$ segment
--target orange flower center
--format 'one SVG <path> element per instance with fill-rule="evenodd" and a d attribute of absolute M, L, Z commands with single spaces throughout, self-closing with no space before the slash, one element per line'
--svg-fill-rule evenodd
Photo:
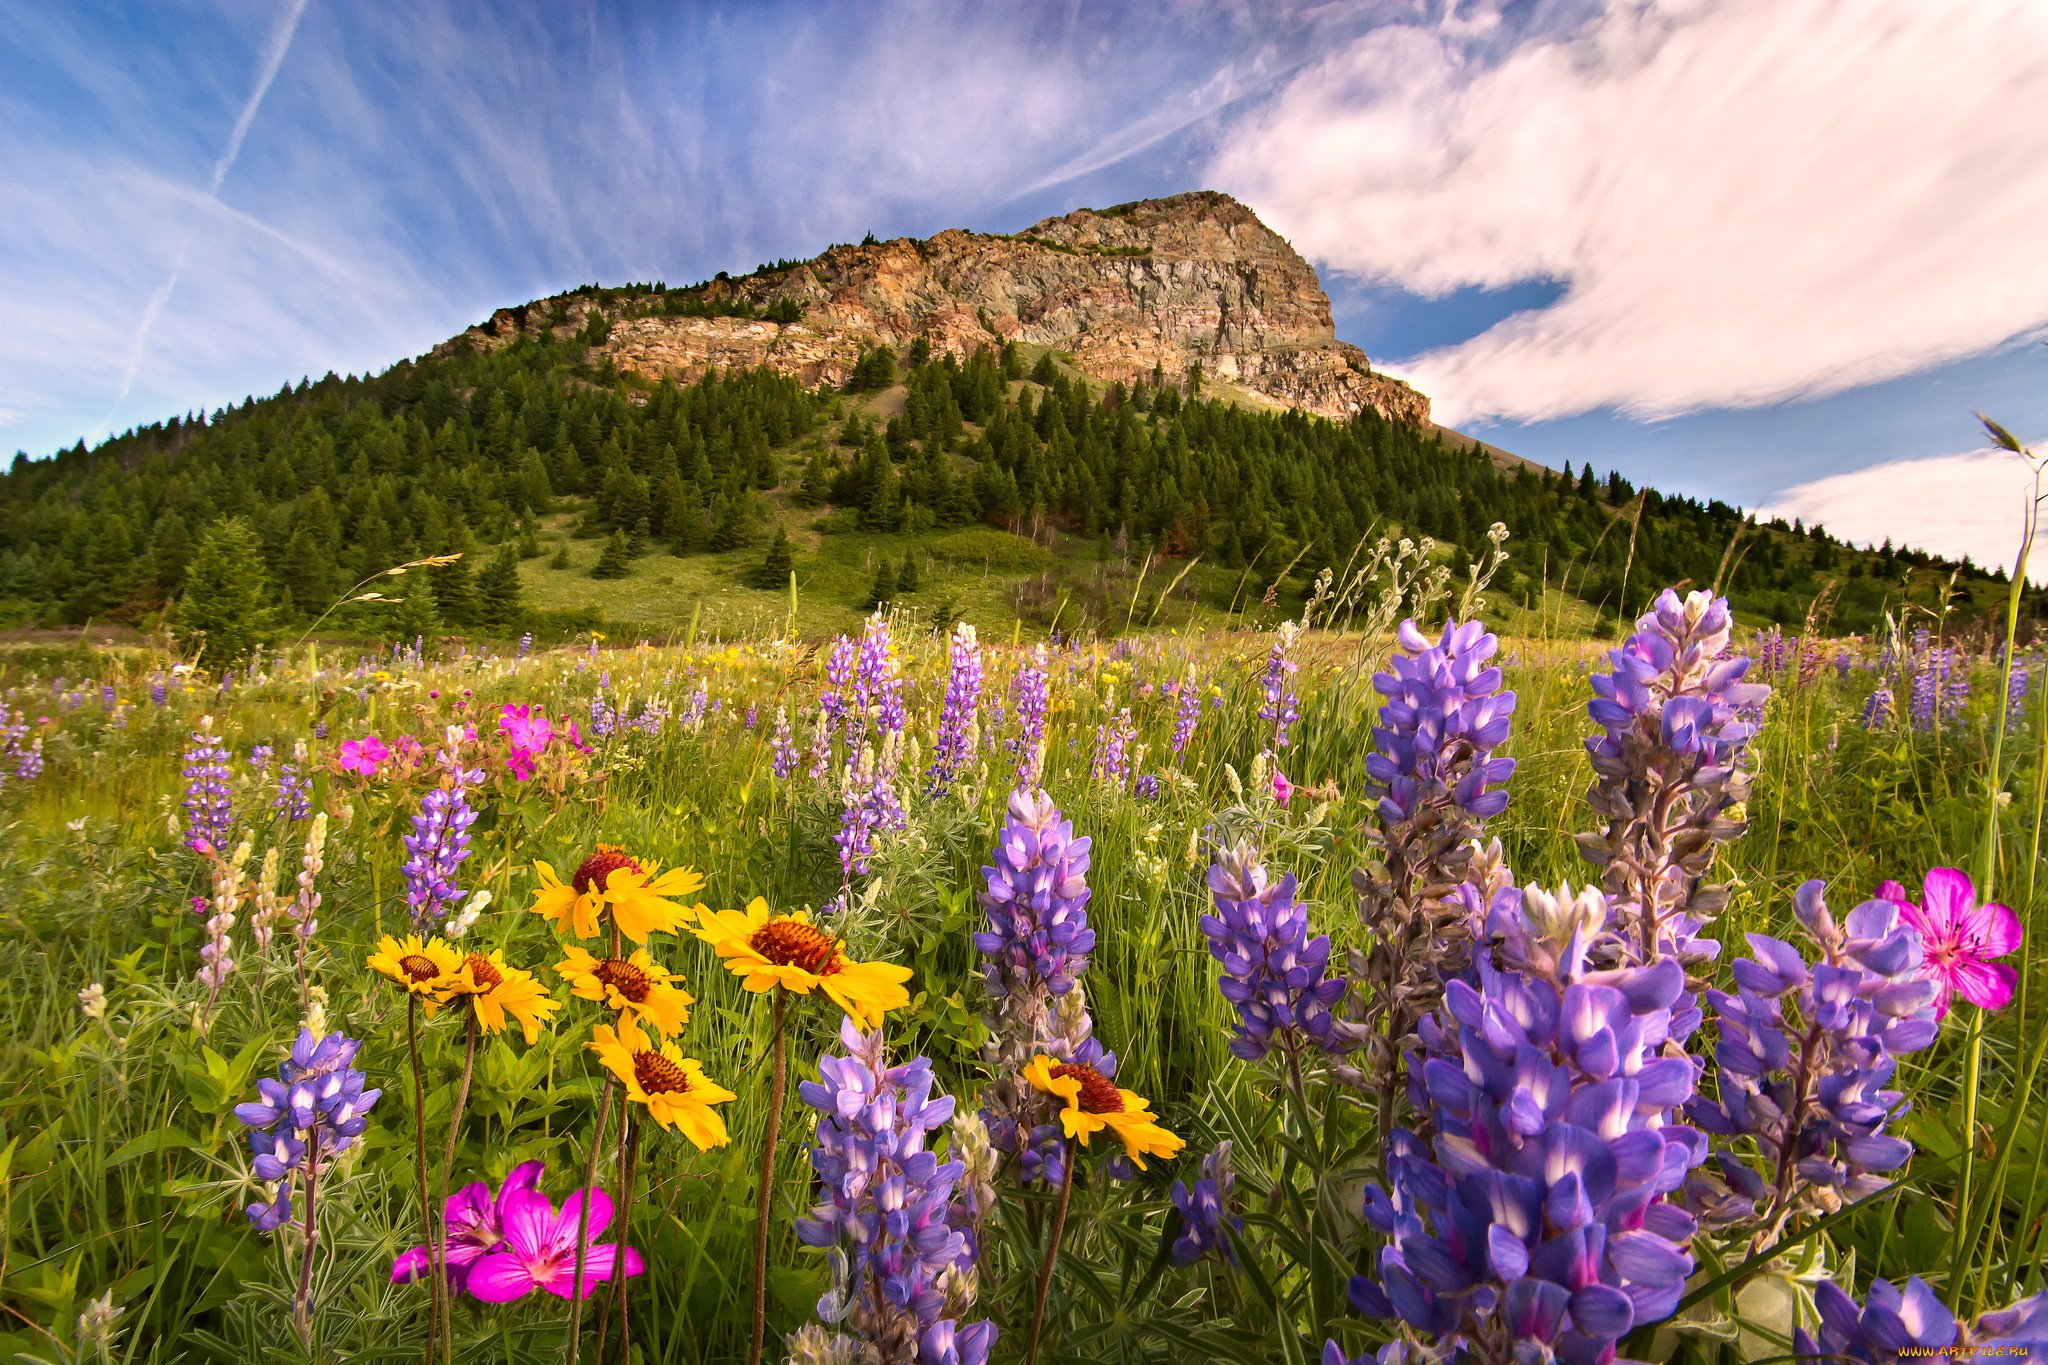
<path fill-rule="evenodd" d="M 797 967 L 818 976 L 830 975 L 840 969 L 837 941 L 810 924 L 792 919 L 777 918 L 770 921 L 754 931 L 749 940 L 750 947 L 763 958 L 776 965 Z"/>
<path fill-rule="evenodd" d="M 441 974 L 441 967 L 432 959 L 420 954 L 407 954 L 399 959 L 399 966 L 413 982 L 426 982 L 434 979 Z"/>
<path fill-rule="evenodd" d="M 501 971 L 485 955 L 472 953 L 466 957 L 465 963 L 473 980 L 480 989 L 487 990 L 494 989 L 503 983 L 504 977 Z"/>
<path fill-rule="evenodd" d="M 619 846 L 600 844 L 591 855 L 579 865 L 572 877 L 572 886 L 579 895 L 588 893 L 594 887 L 602 891 L 611 873 L 622 868 L 638 872 L 643 870 L 642 865 Z"/>
<path fill-rule="evenodd" d="M 1050 1074 L 1057 1078 L 1072 1078 L 1080 1082 L 1078 1104 L 1084 1111 L 1095 1114 L 1121 1112 L 1126 1108 L 1122 1096 L 1113 1082 L 1090 1066 L 1072 1063 L 1063 1063 L 1053 1067 Z"/>
<path fill-rule="evenodd" d="M 635 1079 L 642 1089 L 649 1094 L 686 1092 L 690 1086 L 687 1075 L 679 1063 L 652 1049 L 646 1049 L 633 1054 Z"/>
<path fill-rule="evenodd" d="M 630 1002 L 637 1005 L 646 1002 L 654 983 L 645 971 L 623 959 L 609 958 L 597 962 L 592 969 L 592 974 L 598 981 L 614 990 Z"/>

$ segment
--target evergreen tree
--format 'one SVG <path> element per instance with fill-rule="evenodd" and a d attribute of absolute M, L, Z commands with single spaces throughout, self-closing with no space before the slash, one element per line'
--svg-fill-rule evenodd
<path fill-rule="evenodd" d="M 752 581 L 755 586 L 765 589 L 777 589 L 787 585 L 793 568 L 793 552 L 786 531 L 778 526 L 774 539 L 770 543 L 763 561 L 753 572 Z"/>
<path fill-rule="evenodd" d="M 568 541 L 564 539 L 558 543 L 557 551 L 550 561 L 550 567 L 557 570 L 566 570 L 572 567 Z"/>
<path fill-rule="evenodd" d="M 243 661 L 266 637 L 268 622 L 268 588 L 257 538 L 246 523 L 235 517 L 216 522 L 202 537 L 185 574 L 183 595 L 175 608 L 173 626 L 181 645 L 196 649 L 201 663 L 215 670 L 231 668 Z"/>
<path fill-rule="evenodd" d="M 622 531 L 614 531 L 591 572 L 592 577 L 600 579 L 618 579 L 626 577 L 630 571 L 632 557 L 626 534 Z"/>
<path fill-rule="evenodd" d="M 500 631 L 509 631 L 519 623 L 523 611 L 521 597 L 522 590 L 518 567 L 520 555 L 516 547 L 509 544 L 501 547 L 477 578 L 477 613 L 480 623 Z"/>
<path fill-rule="evenodd" d="M 872 582 L 866 605 L 871 610 L 884 607 L 896 596 L 897 585 L 894 567 L 886 556 L 878 556 L 875 576 Z"/>
<path fill-rule="evenodd" d="M 918 568 L 916 550 L 906 550 L 897 578 L 896 588 L 898 593 L 902 595 L 914 594 L 920 589 L 921 580 Z"/>
<path fill-rule="evenodd" d="M 434 593 L 428 591 L 424 584 L 416 583 L 398 604 L 390 625 L 395 637 L 402 646 L 410 646 L 417 640 L 423 649 L 430 648 L 437 640 L 441 630 L 441 622 Z"/>

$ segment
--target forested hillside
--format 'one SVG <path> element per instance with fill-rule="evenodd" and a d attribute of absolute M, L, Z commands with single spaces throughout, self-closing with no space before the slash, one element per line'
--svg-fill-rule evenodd
<path fill-rule="evenodd" d="M 460 554 L 460 560 L 394 582 L 431 582 L 431 596 L 343 609 L 328 624 L 371 633 L 514 632 L 561 618 L 535 618 L 521 581 L 569 563 L 568 539 L 603 539 L 595 574 L 623 578 L 643 556 L 751 553 L 732 578 L 786 587 L 784 539 L 874 532 L 919 537 L 982 524 L 1032 538 L 1061 557 L 1171 564 L 1198 556 L 1265 594 L 1296 602 L 1324 567 L 1343 572 L 1362 539 L 1425 534 L 1457 548 L 1460 572 L 1496 520 L 1511 528 L 1513 555 L 1494 596 L 1532 601 L 1546 584 L 1600 609 L 1636 608 L 1653 585 L 1720 582 L 1752 615 L 1797 624 L 1827 588 L 1836 629 L 1868 629 L 1909 600 L 1935 609 L 1956 576 L 1954 602 L 1970 612 L 1993 600 L 2002 577 L 1909 552 L 1852 550 L 1813 527 L 1750 524 L 1739 510 L 1523 465 L 1509 468 L 1368 412 L 1347 423 L 1209 399 L 1197 371 L 1124 386 L 1084 381 L 1047 353 L 989 346 L 962 363 L 915 345 L 902 359 L 881 348 L 864 355 L 845 390 L 816 390 L 765 369 L 713 374 L 687 386 L 620 373 L 592 349 L 602 323 L 583 336 L 524 338 L 496 350 L 450 348 L 370 378 L 324 378 L 219 412 L 157 424 L 38 462 L 19 457 L 0 483 L 0 625 L 151 624 L 183 594 L 205 543 L 258 579 L 272 624 L 307 623 L 357 583 L 406 560 Z M 610 616 L 603 579 L 590 579 L 591 620 Z"/>

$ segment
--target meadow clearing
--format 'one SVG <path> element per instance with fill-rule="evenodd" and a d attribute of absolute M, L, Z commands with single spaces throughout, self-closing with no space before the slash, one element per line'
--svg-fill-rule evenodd
<path fill-rule="evenodd" d="M 1762 637 L 1701 596 L 1624 643 L 1642 688 L 1615 687 L 1615 644 L 1460 632 L 1273 630 L 1012 642 L 877 615 L 857 636 L 418 651 L 298 644 L 213 675 L 151 649 L 21 648 L 6 657 L 0 864 L 1 1353 L 36 1361 L 542 1359 L 745 1360 L 764 1253 L 764 1358 L 827 1361 L 1428 1359 L 1458 1340 L 1469 1359 L 1765 1359 L 1803 1349 L 1876 1361 L 1922 1340 L 2040 1341 L 2048 1309 L 1978 1320 L 2043 1290 L 2042 959 L 2037 922 L 2048 691 L 1977 639 Z M 1935 940 L 1934 868 L 1953 868 L 2030 932 Z M 575 1191 L 595 1182 L 614 1212 L 585 1239 L 628 1246 L 574 1275 Z M 758 1177 L 781 1054 L 789 1081 L 766 1187 Z M 445 1205 L 448 1273 L 414 1254 Z"/>

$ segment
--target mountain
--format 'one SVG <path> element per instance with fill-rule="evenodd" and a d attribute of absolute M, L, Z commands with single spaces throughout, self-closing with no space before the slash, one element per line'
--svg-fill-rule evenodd
<path fill-rule="evenodd" d="M 1358 569 L 1385 563 L 1374 546 L 1431 542 L 1455 589 L 1499 522 L 1514 534 L 1490 598 L 1495 623 L 1547 633 L 1613 624 L 1663 584 L 1721 587 L 1750 619 L 1868 631 L 1911 610 L 1960 624 L 2002 600 L 2002 576 L 1902 549 L 1858 550 L 1809 525 L 1758 522 L 1734 507 L 1538 467 L 1429 422 L 1428 401 L 1333 336 L 1328 302 L 1308 264 L 1241 204 L 1199 193 L 1053 217 L 1012 235 L 943 232 L 926 241 L 871 241 L 685 288 L 591 285 L 513 308 L 377 375 L 311 379 L 219 410 L 150 424 L 43 460 L 17 459 L 0 481 L 0 627 L 165 623 L 213 647 L 251 634 L 233 621 L 259 602 L 257 626 L 394 636 L 641 633 L 692 627 L 842 630 L 877 601 L 910 600 L 941 619 L 1109 630 L 1299 616 L 1320 584 L 1355 604 Z"/>
<path fill-rule="evenodd" d="M 689 381 L 712 369 L 765 365 L 813 385 L 845 385 L 863 353 L 883 345 L 901 351 L 921 337 L 937 353 L 965 359 L 979 348 L 1011 341 L 1060 350 L 1089 378 L 1132 384 L 1160 375 L 1178 378 L 1198 364 L 1206 378 L 1249 398 L 1344 421 L 1365 409 L 1417 427 L 1429 422 L 1429 400 L 1403 382 L 1373 372 L 1364 351 L 1335 337 L 1329 301 L 1311 265 L 1243 205 L 1221 192 L 1203 191 L 1048 218 L 1017 234 L 984 234 L 951 229 L 931 237 L 835 246 L 809 261 L 777 263 L 737 280 L 722 277 L 690 290 L 613 290 L 502 310 L 447 345 L 488 348 L 550 327 L 573 336 L 600 313 L 610 326 L 601 348 L 625 372 Z"/>

